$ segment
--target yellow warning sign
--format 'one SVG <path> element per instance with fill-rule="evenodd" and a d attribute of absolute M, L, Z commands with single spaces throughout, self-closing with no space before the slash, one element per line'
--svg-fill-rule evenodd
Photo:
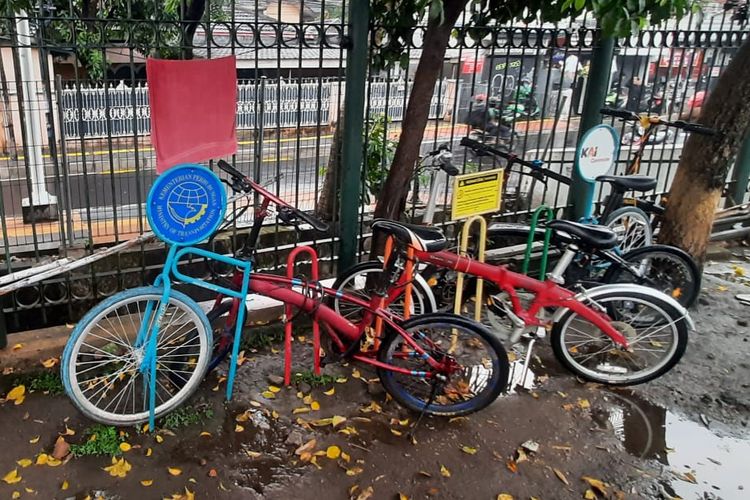
<path fill-rule="evenodd" d="M 495 212 L 500 209 L 502 184 L 504 171 L 500 169 L 458 176 L 454 177 L 454 184 L 452 206 L 452 219 L 457 220 L 480 214 Z"/>

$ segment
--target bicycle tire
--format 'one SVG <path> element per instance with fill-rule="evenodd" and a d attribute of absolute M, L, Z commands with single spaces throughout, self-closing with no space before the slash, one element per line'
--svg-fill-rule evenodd
<path fill-rule="evenodd" d="M 163 291 L 160 287 L 150 286 L 125 290 L 106 299 L 90 310 L 74 328 L 64 350 L 61 363 L 61 376 L 66 392 L 78 409 L 92 420 L 109 425 L 136 425 L 149 419 L 145 388 L 141 397 L 136 395 L 139 387 L 146 388 L 145 376 L 140 372 L 138 365 L 143 355 L 143 349 L 130 344 L 127 328 L 131 326 L 130 335 L 134 334 L 142 323 L 133 319 L 136 304 L 138 314 L 142 313 L 140 303 L 160 302 Z M 160 349 L 166 351 L 157 358 L 162 360 L 157 366 L 157 404 L 154 410 L 155 416 L 159 417 L 178 407 L 197 389 L 204 377 L 209 359 L 209 349 L 212 344 L 210 327 L 205 315 L 197 303 L 181 292 L 172 290 L 164 318 L 170 318 L 158 333 L 157 357 Z M 131 383 L 133 396 L 132 413 L 118 412 L 120 401 L 116 403 L 113 411 L 108 411 L 109 405 L 102 409 L 91 401 L 102 391 L 96 387 L 102 383 L 104 395 L 119 382 L 124 381 L 128 374 L 131 378 L 119 392 L 126 391 L 123 396 L 129 400 Z M 187 379 L 183 375 L 184 384 L 175 393 L 159 404 L 159 390 L 166 391 L 174 373 L 191 373 Z M 115 364 L 100 376 L 95 372 L 96 377 L 78 381 L 84 373 L 110 364 Z M 105 358 L 106 362 L 78 371 L 79 365 L 97 363 L 96 359 L 85 361 L 78 359 L 83 356 Z M 90 353 L 81 353 L 87 337 L 94 339 Z M 198 350 L 187 353 L 180 350 L 193 343 L 196 337 L 198 341 Z M 172 347 L 180 337 L 189 337 L 188 342 L 181 346 Z M 172 370 L 175 363 L 193 370 Z M 109 318 L 114 311 L 118 323 L 113 323 Z M 137 399 L 142 401 L 142 408 L 136 412 Z M 97 393 L 86 397 L 85 392 L 96 389 Z M 159 368 L 166 368 L 166 379 L 160 378 L 163 370 Z M 114 352 L 125 349 L 124 353 L 118 357 Z M 119 311 L 125 312 L 125 324 Z M 182 316 L 177 316 L 176 310 L 183 310 Z M 133 381 L 142 377 L 142 384 Z M 109 333 L 110 337 L 102 337 L 102 333 Z M 97 325 L 102 332 L 94 332 Z M 114 367 L 115 373 L 106 373 Z M 174 322 L 175 330 L 169 331 Z M 189 322 L 195 325 L 191 330 Z M 103 404 L 101 395 L 98 402 Z"/>
<path fill-rule="evenodd" d="M 489 358 L 481 357 L 481 364 L 468 367 L 470 371 L 470 383 L 462 385 L 461 380 L 452 387 L 449 374 L 449 381 L 445 388 L 450 388 L 435 398 L 434 402 L 428 405 L 408 391 L 397 379 L 400 374 L 387 369 L 378 367 L 378 375 L 385 390 L 401 405 L 413 411 L 438 416 L 455 416 L 466 415 L 481 410 L 493 402 L 507 388 L 509 369 L 508 356 L 500 340 L 480 324 L 459 316 L 443 313 L 433 313 L 412 318 L 403 323 L 402 328 L 407 331 L 418 329 L 420 334 L 411 337 L 417 342 L 426 342 L 430 335 L 424 332 L 429 326 L 447 328 L 453 332 L 460 329 L 466 332 L 470 332 L 481 340 L 473 340 L 462 343 L 472 349 L 477 349 L 476 342 L 481 341 L 487 346 Z M 395 354 L 405 360 L 421 361 L 426 371 L 430 369 L 422 359 L 404 352 L 408 345 L 399 341 L 403 338 L 392 327 L 387 333 L 378 351 L 377 359 L 381 362 L 392 366 Z M 486 383 L 475 397 L 452 404 L 442 405 L 437 403 L 443 400 L 450 401 L 465 394 L 453 389 L 460 387 L 463 391 L 470 390 L 482 381 Z M 490 370 L 487 366 L 488 360 L 491 365 L 491 373 L 487 375 L 483 370 Z M 432 347 L 427 347 L 435 353 L 435 342 Z M 408 376 L 410 380 L 418 380 L 415 376 Z"/>
<path fill-rule="evenodd" d="M 642 262 L 641 271 L 649 273 L 643 280 L 632 274 L 627 268 L 614 262 L 610 264 L 602 279 L 603 283 L 611 284 L 618 283 L 634 283 L 655 288 L 673 297 L 682 305 L 687 308 L 693 305 L 697 299 L 700 291 L 702 277 L 699 267 L 688 253 L 679 248 L 666 245 L 653 245 L 635 249 L 621 256 L 623 260 L 632 263 Z M 665 273 L 681 271 L 684 275 L 681 280 L 679 275 L 673 280 L 667 282 L 659 281 L 662 286 L 653 286 L 652 282 L 666 278 Z M 669 261 L 673 264 L 668 266 L 666 262 L 655 267 L 652 263 L 657 260 Z M 642 269 L 648 265 L 644 261 L 648 259 L 652 261 L 647 270 Z M 657 276 L 652 276 L 655 272 Z"/>
<path fill-rule="evenodd" d="M 432 291 L 426 281 L 416 273 L 412 282 L 413 298 L 413 306 L 412 315 L 417 315 L 435 312 L 436 308 L 436 302 Z M 344 291 L 344 286 L 360 277 L 372 272 L 383 272 L 382 262 L 376 261 L 367 261 L 355 265 L 338 276 L 332 287 L 334 289 L 338 291 Z M 350 304 L 345 305 L 352 308 L 350 312 L 344 311 L 344 302 L 337 295 L 328 300 L 331 306 L 335 311 L 348 319 L 355 317 L 356 311 L 362 309 Z M 389 307 L 395 311 L 393 312 L 398 312 L 398 308 L 401 301 L 392 303 Z M 370 297 L 371 293 L 364 291 L 358 294 L 364 299 Z M 403 307 L 401 307 L 401 316 L 403 312 Z M 392 307 L 396 304 L 396 308 Z"/>
<path fill-rule="evenodd" d="M 653 245 L 653 234 L 649 217 L 640 209 L 636 207 L 620 207 L 612 212 L 606 219 L 603 224 L 617 233 L 618 239 L 619 249 L 621 253 L 626 253 L 636 248 Z"/>
<path fill-rule="evenodd" d="M 608 315 L 621 325 L 617 328 L 630 340 L 631 353 L 616 349 L 610 339 L 600 332 L 598 340 L 592 333 L 584 332 L 581 327 L 570 329 L 583 335 L 584 342 L 569 348 L 565 346 L 569 325 L 579 316 L 570 309 L 563 310 L 555 317 L 551 335 L 551 343 L 554 355 L 565 368 L 584 379 L 604 384 L 621 386 L 641 384 L 657 378 L 670 370 L 679 362 L 687 347 L 689 326 L 685 316 L 667 296 L 660 298 L 650 291 L 644 292 L 624 289 L 607 291 L 594 295 L 594 301 L 600 305 L 609 302 L 622 301 L 622 310 L 640 305 L 650 305 L 663 315 L 662 321 L 667 321 L 663 327 L 648 336 L 650 347 L 657 349 L 663 346 L 663 342 L 654 340 L 652 335 L 670 326 L 672 339 L 669 349 L 656 366 L 650 369 L 623 373 L 621 368 L 617 370 L 608 362 L 595 365 L 593 369 L 583 365 L 574 358 L 583 346 L 597 340 L 602 343 L 593 346 L 594 350 L 604 345 L 604 349 L 593 352 L 602 356 L 613 355 L 610 359 L 625 358 L 632 353 L 640 340 L 644 340 L 648 337 L 638 338 L 638 334 L 629 331 L 633 326 L 623 325 L 625 321 L 616 321 L 624 316 L 615 310 L 615 304 L 606 305 Z M 651 328 L 658 325 L 646 317 L 642 317 L 640 326 Z M 592 353 L 584 352 L 583 355 L 591 357 Z M 599 330 L 589 322 L 589 326 L 595 328 L 594 333 Z"/>

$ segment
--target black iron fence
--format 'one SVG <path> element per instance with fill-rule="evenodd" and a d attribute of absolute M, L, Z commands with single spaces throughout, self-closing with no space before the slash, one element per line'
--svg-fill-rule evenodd
<path fill-rule="evenodd" d="M 190 49 L 195 57 L 236 56 L 241 89 L 238 107 L 239 152 L 230 160 L 260 182 L 281 176 L 271 187 L 302 209 L 312 209 L 322 191 L 337 119 L 345 101 L 347 2 L 303 2 L 297 10 L 276 2 L 209 9 L 196 27 L 192 45 L 181 34 L 190 23 L 156 15 L 149 19 L 79 19 L 60 12 L 0 17 L 2 120 L 0 175 L 3 272 L 18 271 L 55 256 L 76 258 L 148 231 L 143 204 L 155 175 L 153 150 L 147 132 L 149 115 L 145 93 L 145 56 L 173 55 Z M 453 145 L 455 161 L 464 170 L 487 168 L 459 146 L 460 139 L 477 128 L 488 138 L 503 136 L 510 150 L 527 158 L 542 159 L 559 172 L 570 175 L 593 50 L 600 40 L 592 20 L 580 19 L 562 25 L 490 27 L 483 39 L 475 42 L 459 24 L 450 43 L 435 93 L 423 145 L 425 152 L 444 142 Z M 617 41 L 607 98 L 608 105 L 690 119 L 696 117 L 713 86 L 748 32 L 720 11 L 708 9 L 699 19 L 697 15 Z M 121 289 L 151 282 L 164 257 L 163 246 L 143 246 L 1 298 L 10 332 L 75 320 L 95 302 Z M 368 75 L 366 124 L 346 124 L 363 129 L 366 154 L 372 154 L 373 131 L 383 130 L 379 165 L 368 162 L 362 177 L 361 237 L 364 242 L 375 197 L 369 180 L 390 165 L 389 141 L 397 141 L 421 47 L 421 31 L 417 29 L 403 66 Z M 567 187 L 551 182 L 545 185 L 514 176 L 506 181 L 516 201 L 497 216 L 518 219 L 543 202 L 559 209 L 568 205 Z M 685 140 L 684 133 L 664 133 L 648 146 L 640 172 L 659 178 L 658 192 L 667 191 Z M 270 225 L 261 254 L 262 268 L 282 267 L 284 251 L 298 241 L 292 232 Z M 624 170 L 638 136 L 638 129 L 615 122 L 623 141 L 618 171 Z M 313 240 L 334 272 L 338 230 L 335 223 L 333 233 L 323 240 Z M 420 188 L 407 209 L 416 217 L 427 200 L 429 179 L 417 179 Z M 451 187 L 445 187 L 438 205 L 447 205 Z M 208 273 L 203 263 L 196 262 L 195 273 Z M 237 233 L 252 221 L 238 220 Z"/>

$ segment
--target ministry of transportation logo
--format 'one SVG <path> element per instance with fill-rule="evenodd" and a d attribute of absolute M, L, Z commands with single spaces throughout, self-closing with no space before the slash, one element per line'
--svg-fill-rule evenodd
<path fill-rule="evenodd" d="M 186 245 L 195 244 L 208 238 L 222 221 L 226 205 L 226 194 L 217 176 L 205 167 L 190 164 L 175 167 L 160 175 L 150 190 L 147 208 L 147 216 L 152 229 L 160 238 L 168 242 Z"/>

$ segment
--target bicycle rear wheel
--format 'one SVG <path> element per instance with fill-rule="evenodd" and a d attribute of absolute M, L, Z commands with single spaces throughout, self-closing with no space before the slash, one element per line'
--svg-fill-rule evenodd
<path fill-rule="evenodd" d="M 67 393 L 78 408 L 88 417 L 98 422 L 114 425 L 133 425 L 146 421 L 149 416 L 149 376 L 141 370 L 146 348 L 135 342 L 140 326 L 145 323 L 150 329 L 156 317 L 156 309 L 162 297 L 162 289 L 157 287 L 141 287 L 118 293 L 94 307 L 78 324 L 73 331 L 64 351 L 61 364 L 63 382 Z M 154 414 L 158 417 L 176 408 L 197 389 L 206 371 L 212 342 L 210 328 L 204 313 L 194 301 L 180 292 L 172 291 L 157 336 L 156 406 Z M 150 315 L 145 315 L 149 303 L 152 311 Z"/>
<path fill-rule="evenodd" d="M 695 301 L 699 295 L 701 283 L 701 274 L 699 268 L 690 255 L 678 248 L 665 245 L 653 245 L 632 250 L 621 257 L 638 268 L 636 274 L 630 271 L 627 267 L 613 263 L 609 265 L 607 270 L 602 279 L 602 283 L 635 283 L 656 289 L 674 298 L 683 306 L 690 307 Z"/>
<path fill-rule="evenodd" d="M 475 412 L 491 404 L 506 387 L 508 382 L 509 365 L 507 354 L 500 341 L 479 323 L 454 315 L 439 313 L 419 316 L 405 322 L 401 328 L 436 361 L 451 360 L 455 369 L 439 374 L 434 371 L 395 330 L 390 329 L 378 352 L 378 360 L 389 365 L 412 371 L 410 375 L 378 367 L 378 374 L 385 389 L 398 403 L 411 410 L 434 415 L 449 416 L 463 415 Z M 437 375 L 444 375 L 447 379 L 433 388 Z"/>

